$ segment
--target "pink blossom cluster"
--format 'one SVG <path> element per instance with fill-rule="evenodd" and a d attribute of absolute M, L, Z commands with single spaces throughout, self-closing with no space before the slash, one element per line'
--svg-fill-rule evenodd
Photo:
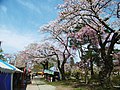
<path fill-rule="evenodd" d="M 92 41 L 90 43 L 94 45 L 97 45 L 98 43 L 98 39 L 96 31 L 89 27 L 90 26 L 86 26 L 82 28 L 77 32 L 75 33 L 71 32 L 73 33 L 69 33 L 69 37 L 72 38 L 74 38 L 83 44 L 84 44 L 85 40 Z"/>

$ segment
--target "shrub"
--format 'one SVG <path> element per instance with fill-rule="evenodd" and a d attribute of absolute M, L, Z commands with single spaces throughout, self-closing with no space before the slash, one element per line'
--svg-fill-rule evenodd
<path fill-rule="evenodd" d="M 68 80 L 69 79 L 71 75 L 71 71 L 67 71 L 66 73 L 65 71 L 65 76 Z"/>
<path fill-rule="evenodd" d="M 112 81 L 113 85 L 115 85 L 120 86 L 120 75 L 117 75 L 112 77 Z"/>
<path fill-rule="evenodd" d="M 72 76 L 76 78 L 77 79 L 79 79 L 81 71 L 80 73 L 80 70 L 74 70 L 72 74 Z"/>

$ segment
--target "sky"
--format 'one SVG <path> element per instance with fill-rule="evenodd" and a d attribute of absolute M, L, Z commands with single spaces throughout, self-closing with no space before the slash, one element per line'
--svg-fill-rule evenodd
<path fill-rule="evenodd" d="M 63 0 L 0 0 L 0 41 L 2 41 L 2 48 L 5 54 L 6 53 L 15 53 L 19 51 L 24 50 L 24 47 L 31 43 L 38 42 L 40 42 L 43 37 L 42 36 L 39 31 L 39 27 L 41 27 L 43 25 L 48 23 L 53 20 L 58 16 L 58 12 L 57 5 L 62 3 Z"/>

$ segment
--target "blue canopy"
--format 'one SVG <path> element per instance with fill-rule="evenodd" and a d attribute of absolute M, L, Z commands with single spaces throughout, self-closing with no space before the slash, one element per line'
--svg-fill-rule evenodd
<path fill-rule="evenodd" d="M 54 71 L 45 69 L 44 72 L 45 73 L 49 74 L 54 75 Z"/>
<path fill-rule="evenodd" d="M 0 60 L 0 71 L 3 72 L 7 72 L 11 73 L 18 72 L 24 72 L 14 66 L 10 64 L 9 64 L 6 62 L 2 60 Z"/>
<path fill-rule="evenodd" d="M 55 72 L 58 72 L 58 68 L 54 66 L 49 69 Z"/>

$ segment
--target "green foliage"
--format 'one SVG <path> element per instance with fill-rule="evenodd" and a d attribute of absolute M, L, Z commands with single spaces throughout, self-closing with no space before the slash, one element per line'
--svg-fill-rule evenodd
<path fill-rule="evenodd" d="M 81 28 L 85 26 L 85 24 L 84 23 L 80 23 L 82 24 L 78 24 L 74 29 L 73 32 L 78 32 Z"/>
<path fill-rule="evenodd" d="M 99 82 L 99 73 L 98 75 L 95 71 L 94 74 L 89 80 L 89 84 L 92 84 L 97 85 Z"/>
<path fill-rule="evenodd" d="M 74 70 L 72 74 L 72 76 L 73 76 L 77 79 L 79 79 L 81 72 L 80 70 Z"/>
<path fill-rule="evenodd" d="M 77 89 L 73 89 L 76 90 L 89 90 L 85 88 L 75 88 Z"/>
<path fill-rule="evenodd" d="M 113 85 L 117 85 L 120 86 L 120 75 L 116 75 L 112 77 L 112 81 Z"/>
<path fill-rule="evenodd" d="M 103 30 L 107 33 L 110 33 L 110 30 L 107 29 Z"/>
<path fill-rule="evenodd" d="M 4 56 L 2 54 L 3 50 L 1 48 L 0 51 L 0 59 L 4 60 Z"/>
<path fill-rule="evenodd" d="M 35 72 L 41 71 L 42 67 L 41 65 L 34 65 L 33 69 L 31 70 Z"/>
<path fill-rule="evenodd" d="M 3 59 L 4 57 L 1 53 L 0 55 L 0 59 Z"/>
<path fill-rule="evenodd" d="M 0 53 L 3 52 L 3 51 L 0 47 Z"/>
<path fill-rule="evenodd" d="M 67 71 L 66 73 L 65 71 L 65 77 L 68 79 L 70 79 L 71 73 L 71 71 Z"/>
<path fill-rule="evenodd" d="M 49 69 L 55 65 L 52 63 L 48 63 L 48 69 Z"/>
<path fill-rule="evenodd" d="M 120 52 L 120 49 L 114 49 L 114 51 L 112 52 L 116 53 Z"/>

